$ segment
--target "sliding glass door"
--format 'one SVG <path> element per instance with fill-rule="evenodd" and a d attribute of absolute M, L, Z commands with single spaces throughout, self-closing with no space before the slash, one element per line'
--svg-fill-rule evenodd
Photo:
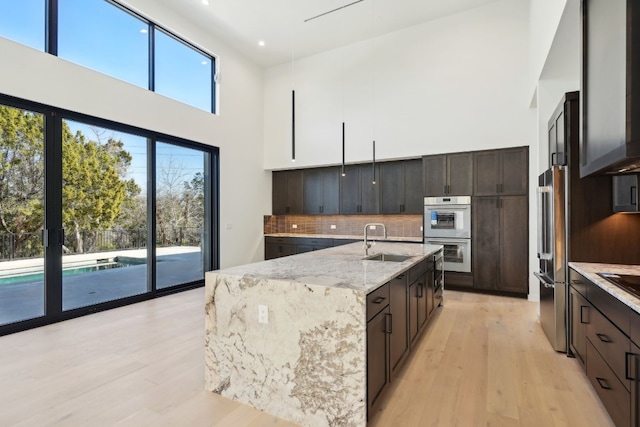
<path fill-rule="evenodd" d="M 43 114 L 0 104 L 0 325 L 41 317 L 45 314 L 44 248 L 42 236 L 44 225 L 44 119 Z"/>

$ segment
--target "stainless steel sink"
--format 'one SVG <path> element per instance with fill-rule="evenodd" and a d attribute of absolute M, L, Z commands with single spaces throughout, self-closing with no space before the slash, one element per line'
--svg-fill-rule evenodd
<path fill-rule="evenodd" d="M 382 253 L 371 255 L 362 259 L 367 260 L 378 261 L 395 262 L 403 262 L 410 258 L 414 257 L 412 256 L 394 254 Z"/>

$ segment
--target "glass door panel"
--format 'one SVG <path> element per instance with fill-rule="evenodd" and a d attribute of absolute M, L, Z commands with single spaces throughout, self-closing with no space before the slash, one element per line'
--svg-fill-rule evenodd
<path fill-rule="evenodd" d="M 147 138 L 64 119 L 62 125 L 62 172 L 62 220 L 64 231 L 62 274 L 62 309 L 69 310 L 146 293 L 150 289 L 147 279 Z"/>
<path fill-rule="evenodd" d="M 43 316 L 45 307 L 44 252 L 42 233 L 44 226 L 44 120 L 42 114 L 6 106 L 0 105 L 0 326 Z"/>
<path fill-rule="evenodd" d="M 207 178 L 205 164 L 208 154 L 202 151 L 162 142 L 157 142 L 156 148 L 156 288 L 161 289 L 204 279 L 204 270 L 206 255 L 204 250 L 209 242 L 205 237 L 205 222 L 208 215 L 205 208 L 205 184 Z"/>

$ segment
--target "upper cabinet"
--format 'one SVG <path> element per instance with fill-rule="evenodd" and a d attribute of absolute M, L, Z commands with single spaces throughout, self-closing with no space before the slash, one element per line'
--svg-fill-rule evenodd
<path fill-rule="evenodd" d="M 519 147 L 515 148 L 473 152 L 474 163 L 473 167 L 474 181 L 474 196 L 515 195 L 526 195 L 528 183 L 528 147 Z"/>
<path fill-rule="evenodd" d="M 596 173 L 636 171 L 640 171 L 640 56 L 637 52 L 640 47 L 640 4 L 633 0 L 582 0 L 583 56 L 581 90 L 581 110 L 582 124 L 580 146 L 580 173 L 582 177 Z"/>
<path fill-rule="evenodd" d="M 340 210 L 340 214 L 377 214 L 379 211 L 379 185 L 373 183 L 374 174 L 372 164 L 359 164 L 345 166 L 345 175 L 341 177 Z M 379 165 L 376 165 L 376 176 L 379 176 Z"/>
<path fill-rule="evenodd" d="M 303 214 L 303 175 L 301 170 L 289 170 L 287 171 L 278 171 L 272 173 L 272 212 L 274 215 L 295 214 Z"/>
<path fill-rule="evenodd" d="M 335 167 L 328 168 L 317 168 L 304 170 L 303 175 L 303 214 L 339 214 L 340 192 L 339 168 Z"/>
<path fill-rule="evenodd" d="M 459 153 L 427 156 L 423 157 L 424 182 L 425 196 L 467 196 L 472 195 L 473 189 L 473 160 L 472 153 Z"/>
<path fill-rule="evenodd" d="M 380 176 L 379 180 L 381 195 L 381 214 L 421 214 L 423 211 L 423 184 L 422 159 L 411 160 L 381 163 L 380 168 Z"/>
<path fill-rule="evenodd" d="M 639 212 L 638 199 L 638 174 L 628 174 L 626 175 L 613 176 L 613 212 Z"/>

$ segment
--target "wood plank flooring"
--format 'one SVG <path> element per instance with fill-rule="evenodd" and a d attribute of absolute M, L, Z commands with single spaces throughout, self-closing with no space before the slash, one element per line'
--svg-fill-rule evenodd
<path fill-rule="evenodd" d="M 204 289 L 198 289 L 0 338 L 0 426 L 282 426 L 292 424 L 246 406 L 204 391 Z M 387 399 L 370 423 L 372 427 L 395 426 L 613 426 L 577 362 L 553 351 L 537 323 L 537 304 L 524 300 L 447 291 L 445 306 L 420 340 L 414 354 L 393 384 Z"/>

